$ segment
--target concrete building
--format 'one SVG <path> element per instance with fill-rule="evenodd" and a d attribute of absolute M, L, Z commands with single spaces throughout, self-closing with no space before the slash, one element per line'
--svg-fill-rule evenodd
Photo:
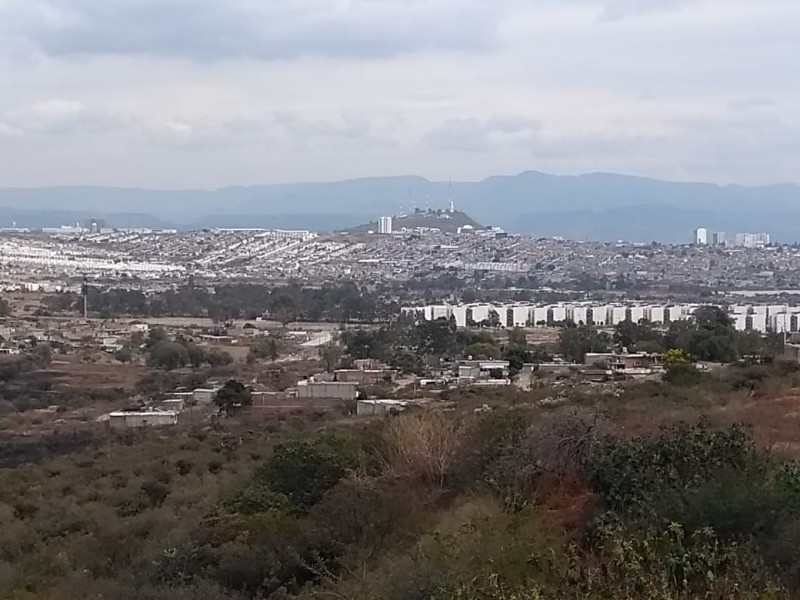
<path fill-rule="evenodd" d="M 185 408 L 185 398 L 169 398 L 161 402 L 161 407 L 164 411 L 168 411 L 178 413 L 182 412 Z"/>
<path fill-rule="evenodd" d="M 733 246 L 747 248 L 759 248 L 770 244 L 771 240 L 770 234 L 763 232 L 761 233 L 737 233 L 733 240 Z"/>
<path fill-rule="evenodd" d="M 508 322 L 510 327 L 523 327 L 527 325 L 529 317 L 529 306 L 515 306 L 508 309 Z"/>
<path fill-rule="evenodd" d="M 383 216 L 379 218 L 378 225 L 378 233 L 383 234 L 392 234 L 393 230 L 393 222 L 392 217 L 388 216 Z"/>
<path fill-rule="evenodd" d="M 549 309 L 550 320 L 547 322 L 554 323 L 560 323 L 566 321 L 568 317 L 567 307 L 563 305 L 553 305 Z"/>
<path fill-rule="evenodd" d="M 694 230 L 693 237 L 693 243 L 696 245 L 708 245 L 708 230 L 705 228 L 698 228 Z"/>
<path fill-rule="evenodd" d="M 609 319 L 608 324 L 615 326 L 622 322 L 627 320 L 627 307 L 623 306 L 615 306 L 610 309 L 609 315 Z"/>
<path fill-rule="evenodd" d="M 297 386 L 297 397 L 303 399 L 325 399 L 354 400 L 358 397 L 356 389 L 358 384 L 353 382 L 317 382 L 307 381 L 300 381 Z"/>
<path fill-rule="evenodd" d="M 439 306 L 433 306 L 431 320 L 444 319 L 449 319 L 451 312 L 451 307 L 444 305 Z"/>
<path fill-rule="evenodd" d="M 216 395 L 220 388 L 218 387 L 212 387 L 210 388 L 198 388 L 192 391 L 192 396 L 195 404 L 202 405 L 206 405 L 214 403 Z"/>
<path fill-rule="evenodd" d="M 178 416 L 177 412 L 156 410 L 157 411 L 125 411 L 113 412 L 109 414 L 109 424 L 112 429 L 140 428 L 147 427 L 155 427 L 176 425 L 178 420 Z"/>
<path fill-rule="evenodd" d="M 530 311 L 530 321 L 532 325 L 537 326 L 542 323 L 548 323 L 548 311 L 547 307 L 542 307 L 533 307 Z"/>
<path fill-rule="evenodd" d="M 575 306 L 570 310 L 569 318 L 576 324 L 589 324 L 589 306 Z"/>
<path fill-rule="evenodd" d="M 373 384 L 385 380 L 387 377 L 391 379 L 394 372 L 381 369 L 337 369 L 334 372 L 336 382 L 347 383 L 354 383 L 362 385 L 369 384 Z"/>
<path fill-rule="evenodd" d="M 761 313 L 759 314 L 752 314 L 748 316 L 748 330 L 757 331 L 763 333 L 767 333 L 767 317 L 766 313 Z"/>
<path fill-rule="evenodd" d="M 653 323 L 663 324 L 665 321 L 665 314 L 666 314 L 664 306 L 649 306 L 648 309 L 648 319 Z"/>
<path fill-rule="evenodd" d="M 747 331 L 748 317 L 746 313 L 737 313 L 730 316 L 733 321 L 734 328 L 738 331 Z"/>
<path fill-rule="evenodd" d="M 643 306 L 634 306 L 629 308 L 629 312 L 630 320 L 634 323 L 638 323 L 643 320 L 650 320 L 647 307 Z"/>
<path fill-rule="evenodd" d="M 489 316 L 490 307 L 484 304 L 484 305 L 477 304 L 468 307 L 468 319 L 475 323 L 480 323 L 483 321 L 488 320 Z"/>
<path fill-rule="evenodd" d="M 726 232 L 714 232 L 712 235 L 712 245 L 717 246 L 726 246 Z"/>
<path fill-rule="evenodd" d="M 376 399 L 372 400 L 359 400 L 357 403 L 357 416 L 381 416 L 403 411 L 407 408 L 408 403 L 404 401 L 388 399 Z"/>
<path fill-rule="evenodd" d="M 458 327 L 467 327 L 467 306 L 456 306 L 452 308 L 452 314 L 456 321 Z"/>
<path fill-rule="evenodd" d="M 592 316 L 591 321 L 594 325 L 599 327 L 603 327 L 607 325 L 609 321 L 609 315 L 611 307 L 607 305 L 600 305 L 598 306 L 594 306 L 591 308 Z"/>

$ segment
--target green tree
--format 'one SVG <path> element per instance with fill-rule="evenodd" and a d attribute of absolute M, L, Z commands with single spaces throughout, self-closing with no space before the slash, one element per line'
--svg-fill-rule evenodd
<path fill-rule="evenodd" d="M 653 328 L 652 324 L 646 321 L 638 323 L 626 320 L 618 324 L 615 328 L 613 339 L 614 343 L 619 347 L 631 350 L 638 344 L 644 342 L 660 342 L 662 338 L 661 334 Z"/>
<path fill-rule="evenodd" d="M 600 333 L 593 325 L 580 325 L 575 327 L 568 327 L 561 330 L 559 334 L 559 350 L 563 357 L 573 362 L 579 363 L 583 362 L 586 354 L 594 352 L 596 353 L 609 352 L 610 340 L 608 334 Z"/>
<path fill-rule="evenodd" d="M 359 462 L 360 451 L 357 445 L 348 440 L 332 436 L 326 436 L 313 441 L 300 440 L 287 442 L 277 446 L 273 454 L 260 472 L 260 477 L 275 491 L 283 495 L 298 509 L 305 511 L 319 501 L 325 493 L 340 481 L 348 471 L 356 468 Z"/>
<path fill-rule="evenodd" d="M 145 341 L 145 345 L 147 349 L 151 349 L 155 346 L 160 343 L 168 340 L 168 336 L 166 331 L 162 328 L 152 328 L 149 332 L 147 337 Z"/>
<path fill-rule="evenodd" d="M 502 354 L 500 348 L 494 344 L 483 342 L 479 342 L 474 344 L 473 344 L 466 348 L 465 352 L 467 356 L 471 356 L 475 359 L 497 360 L 501 358 Z"/>
<path fill-rule="evenodd" d="M 52 355 L 53 353 L 51 345 L 46 343 L 38 343 L 30 350 L 30 355 L 36 364 L 41 366 L 45 366 L 49 365 L 52 359 Z"/>
<path fill-rule="evenodd" d="M 527 336 L 524 330 L 520 327 L 516 327 L 509 332 L 509 344 L 513 344 L 524 347 L 528 344 L 527 340 Z"/>
<path fill-rule="evenodd" d="M 149 366 L 162 369 L 171 370 L 183 367 L 190 362 L 190 357 L 186 347 L 178 342 L 160 341 L 150 348 L 150 352 L 147 361 Z"/>
<path fill-rule="evenodd" d="M 238 409 L 252 405 L 252 391 L 239 381 L 231 379 L 224 384 L 217 393 L 215 400 L 216 405 L 229 417 Z"/>
<path fill-rule="evenodd" d="M 271 335 L 266 337 L 258 338 L 251 346 L 248 354 L 247 361 L 251 364 L 260 359 L 270 359 L 273 363 L 278 359 L 280 352 L 280 343 L 278 337 Z"/>
<path fill-rule="evenodd" d="M 334 371 L 338 365 L 343 353 L 341 346 L 335 341 L 331 341 L 318 348 L 318 353 L 320 358 L 323 362 L 326 372 L 330 373 Z"/>

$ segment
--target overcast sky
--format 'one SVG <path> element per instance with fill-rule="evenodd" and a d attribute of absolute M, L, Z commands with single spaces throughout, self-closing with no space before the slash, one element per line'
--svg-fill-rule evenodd
<path fill-rule="evenodd" d="M 800 0 L 0 0 L 0 187 L 66 184 L 101 184 L 158 187 L 213 187 L 225 185 L 337 179 L 369 175 L 418 174 L 435 179 L 473 180 L 530 169 L 558 173 L 610 171 L 672 179 L 746 183 L 800 182 Z"/>

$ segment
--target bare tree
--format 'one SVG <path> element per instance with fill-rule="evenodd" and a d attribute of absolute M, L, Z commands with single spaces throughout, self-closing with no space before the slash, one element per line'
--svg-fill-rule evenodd
<path fill-rule="evenodd" d="M 399 473 L 443 486 L 445 478 L 461 452 L 465 440 L 466 428 L 464 421 L 454 415 L 436 411 L 426 411 L 407 414 L 393 420 L 386 434 L 391 464 Z"/>

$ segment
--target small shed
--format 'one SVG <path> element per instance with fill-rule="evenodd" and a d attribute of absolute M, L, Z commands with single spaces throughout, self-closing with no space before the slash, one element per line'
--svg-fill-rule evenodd
<path fill-rule="evenodd" d="M 198 388 L 193 391 L 192 395 L 193 399 L 196 404 L 212 404 L 215 400 L 219 388 L 213 387 L 207 388 Z"/>
<path fill-rule="evenodd" d="M 182 412 L 185 408 L 185 398 L 169 398 L 161 402 L 161 407 L 163 410 L 170 411 L 178 413 Z"/>
<path fill-rule="evenodd" d="M 370 400 L 359 400 L 357 403 L 357 416 L 372 416 L 385 415 L 405 410 L 409 404 L 404 401 L 388 399 L 374 399 Z"/>
<path fill-rule="evenodd" d="M 120 429 L 135 428 L 169 426 L 177 424 L 178 414 L 174 411 L 157 411 L 123 411 L 113 412 L 109 414 L 109 424 L 112 429 Z"/>

